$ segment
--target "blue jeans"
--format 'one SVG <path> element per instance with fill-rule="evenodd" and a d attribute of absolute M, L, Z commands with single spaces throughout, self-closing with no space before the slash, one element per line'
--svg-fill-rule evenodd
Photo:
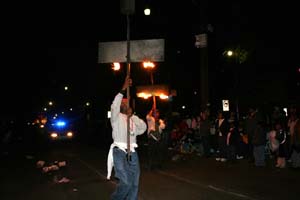
<path fill-rule="evenodd" d="M 140 169 L 138 156 L 137 152 L 131 152 L 131 160 L 127 161 L 127 153 L 120 149 L 116 147 L 113 150 L 113 154 L 114 166 L 115 176 L 119 181 L 117 185 L 117 187 L 113 194 L 111 195 L 111 199 L 114 200 L 137 200 L 138 198 L 138 191 L 139 183 Z"/>

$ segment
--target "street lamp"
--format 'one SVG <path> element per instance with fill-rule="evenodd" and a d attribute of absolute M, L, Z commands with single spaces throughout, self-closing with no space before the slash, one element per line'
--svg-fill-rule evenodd
<path fill-rule="evenodd" d="M 227 50 L 227 56 L 231 57 L 233 55 L 233 51 L 229 50 L 228 52 Z"/>
<path fill-rule="evenodd" d="M 151 13 L 151 11 L 149 7 L 146 7 L 144 10 L 144 15 L 149 16 Z"/>
<path fill-rule="evenodd" d="M 237 64 L 241 64 L 245 62 L 247 60 L 248 56 L 248 51 L 245 50 L 238 46 L 238 47 L 233 50 L 227 50 L 223 52 L 223 55 L 227 55 L 226 56 L 235 58 L 235 60 Z"/>
<path fill-rule="evenodd" d="M 247 60 L 248 56 L 248 51 L 247 51 L 239 46 L 233 50 L 229 50 L 224 52 L 223 54 L 229 57 L 230 57 L 234 58 L 235 64 L 241 65 L 243 63 Z M 239 84 L 240 66 L 237 67 L 239 68 L 234 71 L 236 72 L 235 75 L 236 76 L 235 78 L 236 84 L 235 82 L 236 100 L 236 110 L 237 120 L 239 120 L 239 90 L 238 86 Z"/>

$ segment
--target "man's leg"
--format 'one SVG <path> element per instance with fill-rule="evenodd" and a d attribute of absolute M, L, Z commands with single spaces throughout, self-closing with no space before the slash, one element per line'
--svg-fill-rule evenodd
<path fill-rule="evenodd" d="M 126 195 L 127 196 L 131 186 L 130 180 L 129 167 L 128 160 L 127 162 L 126 152 L 125 152 L 120 149 L 116 147 L 113 150 L 113 154 L 114 166 L 115 176 L 118 180 L 118 183 L 116 188 L 114 192 L 111 196 L 111 199 L 114 200 L 118 200 L 125 199 Z"/>
<path fill-rule="evenodd" d="M 140 175 L 140 171 L 139 160 L 137 152 L 133 152 L 131 156 L 131 161 L 129 161 L 129 165 L 130 179 L 131 187 L 130 189 L 127 197 L 126 200 L 137 200 L 138 198 L 139 180 Z"/>

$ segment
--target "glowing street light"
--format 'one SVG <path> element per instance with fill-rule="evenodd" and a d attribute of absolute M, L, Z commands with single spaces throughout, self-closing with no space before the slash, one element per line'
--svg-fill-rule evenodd
<path fill-rule="evenodd" d="M 64 89 L 66 92 L 68 90 L 68 86 L 65 86 Z"/>
<path fill-rule="evenodd" d="M 227 50 L 227 56 L 229 56 L 229 57 L 233 55 L 233 51 L 229 50 L 228 52 Z"/>
<path fill-rule="evenodd" d="M 149 9 L 148 7 L 144 9 L 144 15 L 149 16 L 151 13 L 150 7 Z"/>
<path fill-rule="evenodd" d="M 242 48 L 238 46 L 238 47 L 233 50 L 227 50 L 223 52 L 223 55 L 227 55 L 226 56 L 235 58 L 235 60 L 237 64 L 241 64 L 243 63 L 247 60 L 248 56 L 248 54 L 249 54 L 247 50 L 243 49 Z"/>
<path fill-rule="evenodd" d="M 53 104 L 52 100 L 51 102 L 50 100 L 48 103 L 49 106 L 52 106 Z"/>

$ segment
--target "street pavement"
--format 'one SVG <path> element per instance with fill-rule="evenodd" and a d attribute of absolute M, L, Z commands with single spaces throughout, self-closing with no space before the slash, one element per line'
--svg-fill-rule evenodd
<path fill-rule="evenodd" d="M 140 145 L 138 152 L 140 157 L 141 169 L 139 200 L 186 200 L 245 199 L 271 200 L 276 199 L 300 199 L 299 185 L 300 181 L 300 172 L 290 168 L 282 169 L 274 168 L 274 159 L 269 159 L 265 168 L 257 168 L 246 160 L 240 160 L 236 163 L 225 163 L 217 162 L 212 158 L 208 158 L 200 157 L 195 154 L 187 154 L 175 161 L 171 159 L 175 152 L 169 151 L 166 161 L 161 169 L 150 171 L 146 169 L 145 164 L 147 159 L 146 154 L 146 146 Z M 108 146 L 83 145 L 76 143 L 72 144 L 62 144 L 54 146 L 46 150 L 27 152 L 25 150 L 16 148 L 14 151 L 1 155 L 0 199 L 3 200 L 55 200 L 105 200 L 109 198 L 117 183 L 115 179 L 110 180 L 106 180 L 106 158 L 108 151 Z M 45 173 L 35 165 L 40 159 L 50 164 L 55 161 L 66 161 L 67 165 L 56 171 Z M 57 182 L 65 176 L 70 182 L 62 183 Z"/>

